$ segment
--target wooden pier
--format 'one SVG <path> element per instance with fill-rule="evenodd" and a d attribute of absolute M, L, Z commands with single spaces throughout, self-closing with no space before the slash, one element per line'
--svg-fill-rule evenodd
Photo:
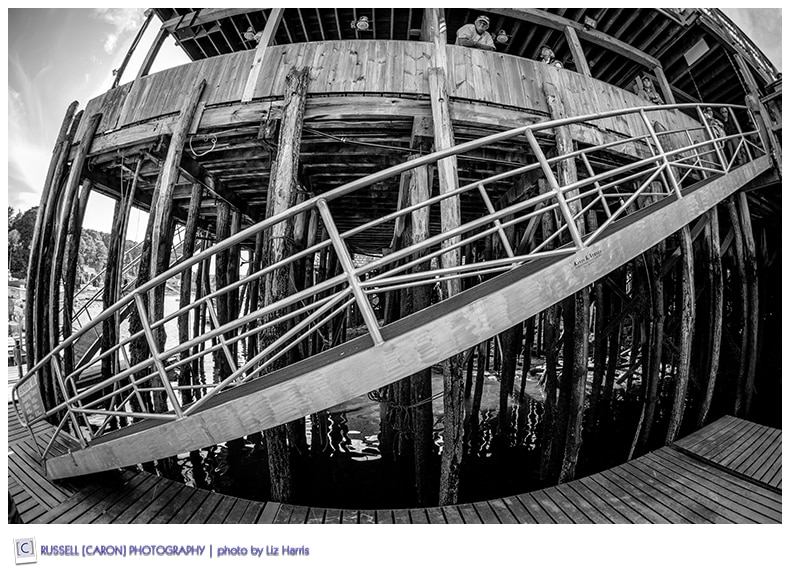
<path fill-rule="evenodd" d="M 32 436 L 19 424 L 9 404 L 9 490 L 25 523 L 136 523 L 205 524 L 306 523 L 403 524 L 630 523 L 781 523 L 781 431 L 727 416 L 671 445 L 606 471 L 552 488 L 481 502 L 431 508 L 380 510 L 330 509 L 251 501 L 201 490 L 142 471 L 118 470 L 54 482 L 45 477 L 37 458 Z M 40 423 L 39 441 L 48 440 L 53 430 Z M 59 437 L 56 448 L 65 452 L 70 446 Z"/>

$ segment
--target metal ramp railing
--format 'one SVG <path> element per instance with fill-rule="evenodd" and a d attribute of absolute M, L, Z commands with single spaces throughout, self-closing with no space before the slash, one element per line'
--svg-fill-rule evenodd
<path fill-rule="evenodd" d="M 726 135 L 715 130 L 702 113 L 703 106 L 687 104 L 635 108 L 534 124 L 489 136 L 400 164 L 303 202 L 206 249 L 126 295 L 54 349 L 13 387 L 18 418 L 25 427 L 46 417 L 60 417 L 55 434 L 40 454 L 45 460 L 58 433 L 69 432 L 86 450 L 94 440 L 111 440 L 108 429 L 136 421 L 180 421 L 196 415 L 223 391 L 247 383 L 274 367 L 278 360 L 351 309 L 362 317 L 362 334 L 367 334 L 375 347 L 384 344 L 383 321 L 376 313 L 370 299 L 395 291 L 471 278 L 491 278 L 534 260 L 568 255 L 585 250 L 628 214 L 649 208 L 652 202 L 671 197 L 684 198 L 684 190 L 715 174 L 726 174 L 766 152 L 756 130 Z M 485 146 L 516 139 L 527 142 L 533 161 L 432 196 L 344 230 L 336 228 L 332 206 L 377 183 L 425 168 L 452 156 L 472 152 Z M 299 218 L 302 225 L 314 218 L 326 229 L 326 237 L 298 251 L 286 251 L 283 258 L 261 268 L 251 265 L 246 276 L 229 284 L 205 288 L 200 297 L 161 318 L 149 317 L 155 291 L 186 271 L 212 264 L 261 235 L 264 242 L 283 241 Z M 391 232 L 399 221 L 438 209 L 443 202 L 464 201 L 464 218 L 461 224 L 365 263 L 355 264 L 348 245 L 376 229 Z M 621 115 L 635 115 L 643 122 L 644 133 L 550 158 L 544 149 L 554 146 L 552 129 Z M 130 304 L 135 307 L 143 326 L 71 373 L 62 372 L 63 349 Z M 314 282 L 259 305 L 249 294 L 267 289 L 275 274 L 302 264 L 312 268 L 319 258 L 336 257 L 338 264 L 325 278 L 313 273 Z M 102 359 L 128 353 L 132 345 L 144 345 L 148 357 L 79 392 L 74 384 L 84 370 Z M 657 126 L 650 116 L 659 111 L 696 108 L 702 122 L 697 130 L 666 131 Z M 511 205 L 494 206 L 490 193 L 517 184 L 530 175 L 548 181 L 548 186 Z M 181 321 L 194 326 L 195 317 L 209 316 L 211 329 L 183 343 L 166 341 L 162 330 Z M 625 143 L 636 144 L 645 156 L 624 165 L 604 165 L 600 157 L 617 152 Z M 214 381 L 187 380 L 180 374 L 205 357 L 214 355 Z M 587 170 L 578 180 L 561 186 L 553 173 L 558 163 L 571 160 Z M 498 245 L 493 256 L 476 262 L 459 256 L 462 251 L 487 240 Z M 45 380 L 57 385 L 65 399 L 57 405 L 44 406 L 38 384 Z M 215 310 L 226 307 L 229 293 L 239 297 L 238 313 L 222 323 Z M 134 396 L 142 406 L 155 394 L 166 401 L 168 412 L 154 412 L 149 408 L 132 408 Z M 587 234 L 582 221 L 596 213 L 597 229 Z M 456 253 L 456 263 L 446 266 L 447 254 Z"/>

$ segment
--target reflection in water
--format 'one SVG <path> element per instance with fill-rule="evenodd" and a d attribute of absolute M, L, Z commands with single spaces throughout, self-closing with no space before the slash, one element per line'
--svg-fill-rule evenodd
<path fill-rule="evenodd" d="M 305 419 L 305 430 L 309 451 L 296 456 L 294 462 L 296 486 L 300 504 L 333 507 L 377 508 L 415 506 L 413 470 L 382 456 L 380 441 L 381 404 L 366 395 Z M 541 393 L 536 380 L 528 379 L 529 388 L 523 402 L 512 396 L 508 402 L 508 429 L 499 429 L 499 379 L 491 373 L 486 373 L 477 429 L 470 432 L 462 475 L 462 498 L 466 501 L 486 499 L 526 491 L 536 487 L 538 430 L 543 411 Z M 180 456 L 179 461 L 186 484 L 249 499 L 267 500 L 269 480 L 265 444 L 257 434 L 239 441 L 233 449 L 224 444 Z M 432 435 L 435 447 L 431 464 L 438 470 L 442 446 L 443 406 L 440 394 L 443 383 L 440 373 L 434 373 L 432 379 L 434 394 L 440 397 L 434 401 L 435 422 Z"/>

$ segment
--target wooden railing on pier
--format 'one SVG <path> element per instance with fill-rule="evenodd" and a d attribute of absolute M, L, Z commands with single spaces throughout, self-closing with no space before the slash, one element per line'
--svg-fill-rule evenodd
<path fill-rule="evenodd" d="M 158 123 L 141 130 L 142 123 L 177 115 L 195 85 L 205 79 L 207 83 L 201 103 L 208 109 L 236 104 L 242 108 L 252 108 L 283 97 L 286 73 L 293 67 L 310 67 L 308 92 L 310 96 L 363 95 L 375 98 L 401 97 L 427 99 L 429 95 L 428 70 L 433 64 L 431 43 L 379 40 L 346 40 L 290 44 L 268 48 L 251 103 L 240 104 L 254 52 L 250 51 L 219 56 L 172 68 L 115 88 L 89 101 L 75 141 L 80 139 L 90 117 L 97 112 L 103 113 L 94 147 L 95 154 L 110 144 L 102 141 L 101 134 L 135 126 L 140 139 L 168 131 L 166 125 Z M 567 117 L 642 106 L 646 103 L 634 93 L 572 71 L 505 54 L 488 52 L 450 45 L 447 49 L 449 95 L 456 102 L 474 102 L 528 112 L 538 119 L 550 116 L 543 86 L 551 82 L 564 96 Z M 619 116 L 589 122 L 598 129 L 577 127 L 573 136 L 592 145 L 601 144 L 610 133 L 626 136 L 645 135 L 645 130 L 637 118 Z M 698 129 L 701 123 L 678 111 L 668 109 L 657 118 L 668 130 Z M 396 106 L 389 113 L 399 113 Z M 117 133 L 110 141 L 116 143 Z"/>

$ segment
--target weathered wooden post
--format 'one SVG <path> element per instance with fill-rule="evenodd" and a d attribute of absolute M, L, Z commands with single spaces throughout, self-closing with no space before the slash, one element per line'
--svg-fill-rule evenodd
<path fill-rule="evenodd" d="M 44 234 L 48 233 L 45 213 L 52 210 L 50 199 L 53 195 L 52 188 L 58 188 L 60 175 L 64 169 L 73 135 L 79 122 L 81 115 L 75 118 L 78 102 L 74 101 L 68 106 L 54 146 L 50 163 L 43 187 L 32 236 L 26 281 L 28 289 L 25 308 L 26 348 L 26 359 L 30 370 L 38 360 L 40 350 L 36 344 L 37 322 L 35 318 L 36 301 L 43 297 L 43 293 L 38 294 L 38 290 L 29 288 L 39 282 L 39 267 L 43 249 L 42 246 Z"/>
<path fill-rule="evenodd" d="M 285 98 L 278 142 L 277 154 L 273 162 L 267 195 L 266 217 L 273 217 L 294 205 L 297 194 L 296 188 L 305 104 L 310 72 L 309 68 L 292 68 L 287 74 L 285 86 Z M 285 425 L 263 431 L 268 451 L 271 482 L 271 500 L 283 502 L 291 501 L 293 494 L 292 462 Z M 263 267 L 273 264 L 287 257 L 289 253 L 289 241 L 293 233 L 293 221 L 285 220 L 264 231 L 263 258 Z M 266 275 L 264 288 L 260 294 L 262 307 L 272 304 L 288 295 L 288 268 L 281 268 Z M 273 342 L 284 332 L 285 326 L 280 325 L 261 332 L 259 345 L 261 350 Z M 270 370 L 284 366 L 284 359 L 280 359 L 271 366 Z"/>
<path fill-rule="evenodd" d="M 457 502 L 460 476 L 460 468 L 463 456 L 463 380 L 462 355 L 456 355 L 443 362 L 445 424 L 440 479 L 439 504 L 453 504 Z M 447 83 L 446 27 L 441 9 L 430 9 L 433 44 L 432 54 L 434 67 L 428 70 L 429 85 L 435 144 L 436 151 L 451 148 L 454 144 Z M 440 194 L 446 194 L 458 187 L 457 158 L 454 156 L 437 161 Z M 461 222 L 459 197 L 455 196 L 440 202 L 442 232 L 450 231 L 460 226 Z M 452 279 L 442 282 L 442 292 L 444 299 L 459 294 L 461 287 L 460 280 Z M 442 254 L 441 263 L 443 268 L 457 267 L 460 263 L 460 251 L 456 249 Z M 443 247 L 456 243 L 460 240 L 456 237 L 443 243 Z"/>

